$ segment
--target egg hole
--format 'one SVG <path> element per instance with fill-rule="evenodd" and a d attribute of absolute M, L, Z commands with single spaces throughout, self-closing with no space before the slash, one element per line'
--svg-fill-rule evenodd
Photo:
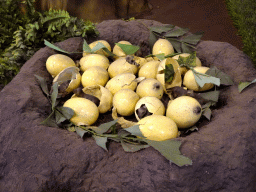
<path fill-rule="evenodd" d="M 136 114 L 138 115 L 139 119 L 140 119 L 153 114 L 154 113 L 149 112 L 145 104 L 143 104 L 140 106 L 141 107 L 136 110 Z"/>

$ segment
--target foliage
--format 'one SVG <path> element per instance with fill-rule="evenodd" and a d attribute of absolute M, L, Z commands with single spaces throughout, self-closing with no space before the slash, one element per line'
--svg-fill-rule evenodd
<path fill-rule="evenodd" d="M 256 24 L 256 11 L 255 13 L 256 7 L 256 1 L 252 0 L 242 0 L 244 1 L 236 0 L 224 0 L 226 1 L 227 9 L 229 10 L 229 14 L 234 23 L 235 26 L 238 30 L 238 34 L 242 37 L 243 45 L 244 43 L 243 51 L 251 58 L 254 63 L 255 67 L 256 65 L 256 32 L 255 28 Z"/>
<path fill-rule="evenodd" d="M 26 6 L 26 11 L 23 15 L 19 7 L 20 0 L 6 0 L 1 2 L 0 14 L 4 16 L 0 20 L 1 35 L 0 40 L 0 55 L 1 53 L 0 62 L 0 84 L 7 84 L 19 71 L 22 66 L 36 51 L 44 46 L 44 38 L 52 43 L 62 41 L 68 38 L 77 36 L 86 37 L 89 35 L 98 35 L 95 26 L 92 22 L 76 18 L 69 15 L 69 13 L 63 10 L 50 10 L 42 13 L 35 11 L 33 4 L 36 0 L 27 0 L 23 2 Z"/>

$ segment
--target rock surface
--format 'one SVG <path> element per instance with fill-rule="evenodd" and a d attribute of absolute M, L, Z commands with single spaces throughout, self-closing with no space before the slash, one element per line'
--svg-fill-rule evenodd
<path fill-rule="evenodd" d="M 204 191 L 236 191 L 256 191 L 256 148 L 256 127 L 256 113 L 255 84 L 239 94 L 237 86 L 240 81 L 250 81 L 256 78 L 256 70 L 248 57 L 230 44 L 222 42 L 202 41 L 197 45 L 197 54 L 205 66 L 216 66 L 231 76 L 235 83 L 232 87 L 221 87 L 220 103 L 213 111 L 211 122 L 204 121 L 200 124 L 198 132 L 194 132 L 188 136 L 179 138 L 182 142 L 181 153 L 192 159 L 194 165 L 181 167 L 172 164 L 151 147 L 135 153 L 125 153 L 119 143 L 111 142 L 108 147 L 108 152 L 97 146 L 94 140 L 90 138 L 83 140 L 76 134 L 58 128 L 48 127 L 39 124 L 49 115 L 51 107 L 49 102 L 42 92 L 34 76 L 36 74 L 45 78 L 50 83 L 52 79 L 46 70 L 45 65 L 46 59 L 56 52 L 47 47 L 40 50 L 23 66 L 20 72 L 0 93 L 0 191 L 6 192 L 37 191 L 107 191 L 111 192 L 118 191 L 128 192 L 133 191 L 157 192 L 176 191 L 181 192 Z M 101 22 L 98 27 L 101 34 L 99 39 L 104 39 L 110 42 L 112 46 L 120 40 L 127 40 L 134 44 L 142 43 L 144 47 L 143 55 L 148 53 L 148 39 L 149 33 L 146 27 L 137 21 L 126 22 L 114 20 Z M 67 51 L 81 51 L 83 40 L 79 38 L 71 38 L 56 45 Z M 161 23 L 143 20 L 147 26 L 160 25 Z M 73 60 L 79 59 L 81 55 L 72 55 Z"/>

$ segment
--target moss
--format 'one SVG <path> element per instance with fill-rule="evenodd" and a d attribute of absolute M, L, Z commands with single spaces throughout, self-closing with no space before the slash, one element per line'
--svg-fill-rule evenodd
<path fill-rule="evenodd" d="M 256 11 L 255 13 L 256 7 L 256 1 L 254 0 L 225 0 L 229 14 L 230 15 L 235 27 L 238 29 L 238 34 L 242 37 L 243 45 L 244 43 L 243 52 L 246 54 L 251 58 L 255 66 L 256 66 Z"/>

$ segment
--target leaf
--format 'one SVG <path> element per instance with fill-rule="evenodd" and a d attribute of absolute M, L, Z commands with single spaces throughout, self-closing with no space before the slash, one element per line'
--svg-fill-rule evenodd
<path fill-rule="evenodd" d="M 92 53 L 92 50 L 91 49 L 85 40 L 84 39 L 83 48 L 83 52 L 90 53 Z"/>
<path fill-rule="evenodd" d="M 129 152 L 135 152 L 148 147 L 150 146 L 146 145 L 138 144 L 133 144 L 125 142 L 126 141 L 121 141 L 121 144 L 124 150 L 124 151 Z"/>
<path fill-rule="evenodd" d="M 40 124 L 51 127 L 58 127 L 57 123 L 56 122 L 54 117 L 55 113 L 55 111 L 52 111 L 52 112 L 45 120 L 40 123 Z"/>
<path fill-rule="evenodd" d="M 204 33 L 205 32 L 198 32 L 196 33 L 195 33 L 191 35 L 185 37 L 181 40 L 184 42 L 195 45 L 199 42 L 202 37 Z"/>
<path fill-rule="evenodd" d="M 152 52 L 152 49 L 154 44 L 157 40 L 158 38 L 154 32 L 150 31 L 149 40 L 149 44 L 151 52 Z"/>
<path fill-rule="evenodd" d="M 192 161 L 187 157 L 183 156 L 179 150 L 179 148 L 181 144 L 181 142 L 176 140 L 157 141 L 154 141 L 145 139 L 145 143 L 146 142 L 151 146 L 162 154 L 162 155 L 173 163 L 174 163 L 179 166 L 190 165 L 192 165 Z"/>
<path fill-rule="evenodd" d="M 178 52 L 182 52 L 181 47 L 181 42 L 178 40 L 174 38 L 167 38 L 171 43 L 176 51 Z"/>
<path fill-rule="evenodd" d="M 192 53 L 193 51 L 191 47 L 183 42 L 181 44 L 182 52 L 185 53 Z"/>
<path fill-rule="evenodd" d="M 52 110 L 54 110 L 54 109 L 57 104 L 56 105 L 56 101 L 58 94 L 58 84 L 56 81 L 54 84 L 53 82 L 52 89 L 51 98 Z"/>
<path fill-rule="evenodd" d="M 94 135 L 91 136 L 95 139 L 97 145 L 101 147 L 107 151 L 108 151 L 107 146 L 106 148 L 107 139 L 109 138 L 105 137 L 102 137 Z"/>
<path fill-rule="evenodd" d="M 167 64 L 165 67 L 164 71 L 165 77 L 165 82 L 172 82 L 172 81 L 174 77 L 175 72 L 172 64 Z"/>
<path fill-rule="evenodd" d="M 187 33 L 189 30 L 188 28 L 179 28 L 174 30 L 173 30 L 170 32 L 169 32 L 164 35 L 166 37 L 178 37 L 183 35 Z"/>
<path fill-rule="evenodd" d="M 196 65 L 196 52 L 191 53 L 188 57 L 179 56 L 178 60 L 176 61 L 178 62 L 180 66 L 184 66 L 189 68 L 190 67 L 195 67 Z"/>
<path fill-rule="evenodd" d="M 59 111 L 63 116 L 64 117 L 68 120 L 72 118 L 73 117 L 75 113 L 74 110 L 68 107 L 65 107 L 62 106 L 54 108 Z"/>
<path fill-rule="evenodd" d="M 92 48 L 92 52 L 95 52 L 105 47 L 106 48 L 104 44 L 100 42 L 99 42 Z"/>
<path fill-rule="evenodd" d="M 219 97 L 220 93 L 221 92 L 216 90 L 214 91 L 210 91 L 202 93 L 199 93 L 199 96 L 203 97 L 202 98 L 206 100 L 216 102 L 214 103 L 218 102 Z"/>
<path fill-rule="evenodd" d="M 113 126 L 117 123 L 118 120 L 115 120 L 102 124 L 98 127 L 91 129 L 94 131 L 99 134 L 102 134 L 106 132 Z"/>
<path fill-rule="evenodd" d="M 64 114 L 62 114 L 57 110 L 55 110 L 55 120 L 57 124 L 64 122 L 66 119 L 63 115 Z"/>
<path fill-rule="evenodd" d="M 252 84 L 256 82 L 256 79 L 252 80 L 254 81 L 248 82 L 239 82 L 238 89 L 239 93 L 240 93 L 247 87 Z"/>
<path fill-rule="evenodd" d="M 195 79 L 197 83 L 200 87 L 203 87 L 205 83 L 210 83 L 214 84 L 218 86 L 220 85 L 220 79 L 215 77 L 210 76 L 206 74 L 204 74 L 197 72 L 193 69 L 192 70 L 192 71 L 194 75 Z"/>
<path fill-rule="evenodd" d="M 175 26 L 171 24 L 163 26 L 151 27 L 150 26 L 150 30 L 160 34 L 164 32 L 166 32 L 172 30 Z"/>
<path fill-rule="evenodd" d="M 75 127 L 76 132 L 82 139 L 84 135 L 84 134 L 88 132 L 88 131 L 85 130 L 78 127 Z"/>
<path fill-rule="evenodd" d="M 161 60 L 161 61 L 165 59 L 165 57 L 164 53 L 159 54 L 153 55 L 156 57 L 160 60 Z"/>
<path fill-rule="evenodd" d="M 128 128 L 124 129 L 129 132 L 133 135 L 138 136 L 144 138 L 145 138 L 141 132 L 139 128 L 139 125 L 136 125 L 132 126 Z"/>
<path fill-rule="evenodd" d="M 205 116 L 210 122 L 212 112 L 210 108 L 208 107 L 209 108 L 205 108 L 203 111 L 202 115 Z"/>
<path fill-rule="evenodd" d="M 48 96 L 49 96 L 49 92 L 46 80 L 43 78 L 37 75 L 34 75 L 37 79 L 39 82 L 41 88 L 44 93 Z"/>
<path fill-rule="evenodd" d="M 139 46 L 131 45 L 124 44 L 118 43 L 116 43 L 124 52 L 126 55 L 131 55 L 138 51 L 140 48 Z"/>
<path fill-rule="evenodd" d="M 46 40 L 44 38 L 44 44 L 49 47 L 55 50 L 65 53 L 69 54 L 70 53 L 66 51 L 61 49 L 58 47 L 52 44 Z"/>
<path fill-rule="evenodd" d="M 123 129 L 122 128 L 119 132 L 118 130 L 118 136 L 121 137 L 125 137 L 129 135 L 131 135 L 131 133 Z"/>
<path fill-rule="evenodd" d="M 231 78 L 230 76 L 229 76 L 225 73 L 218 69 L 216 68 L 218 67 L 213 66 L 215 67 L 213 67 L 208 70 L 207 70 L 206 74 L 207 74 L 214 77 L 219 78 L 220 78 L 220 84 L 225 85 L 233 85 L 234 83 Z"/>

